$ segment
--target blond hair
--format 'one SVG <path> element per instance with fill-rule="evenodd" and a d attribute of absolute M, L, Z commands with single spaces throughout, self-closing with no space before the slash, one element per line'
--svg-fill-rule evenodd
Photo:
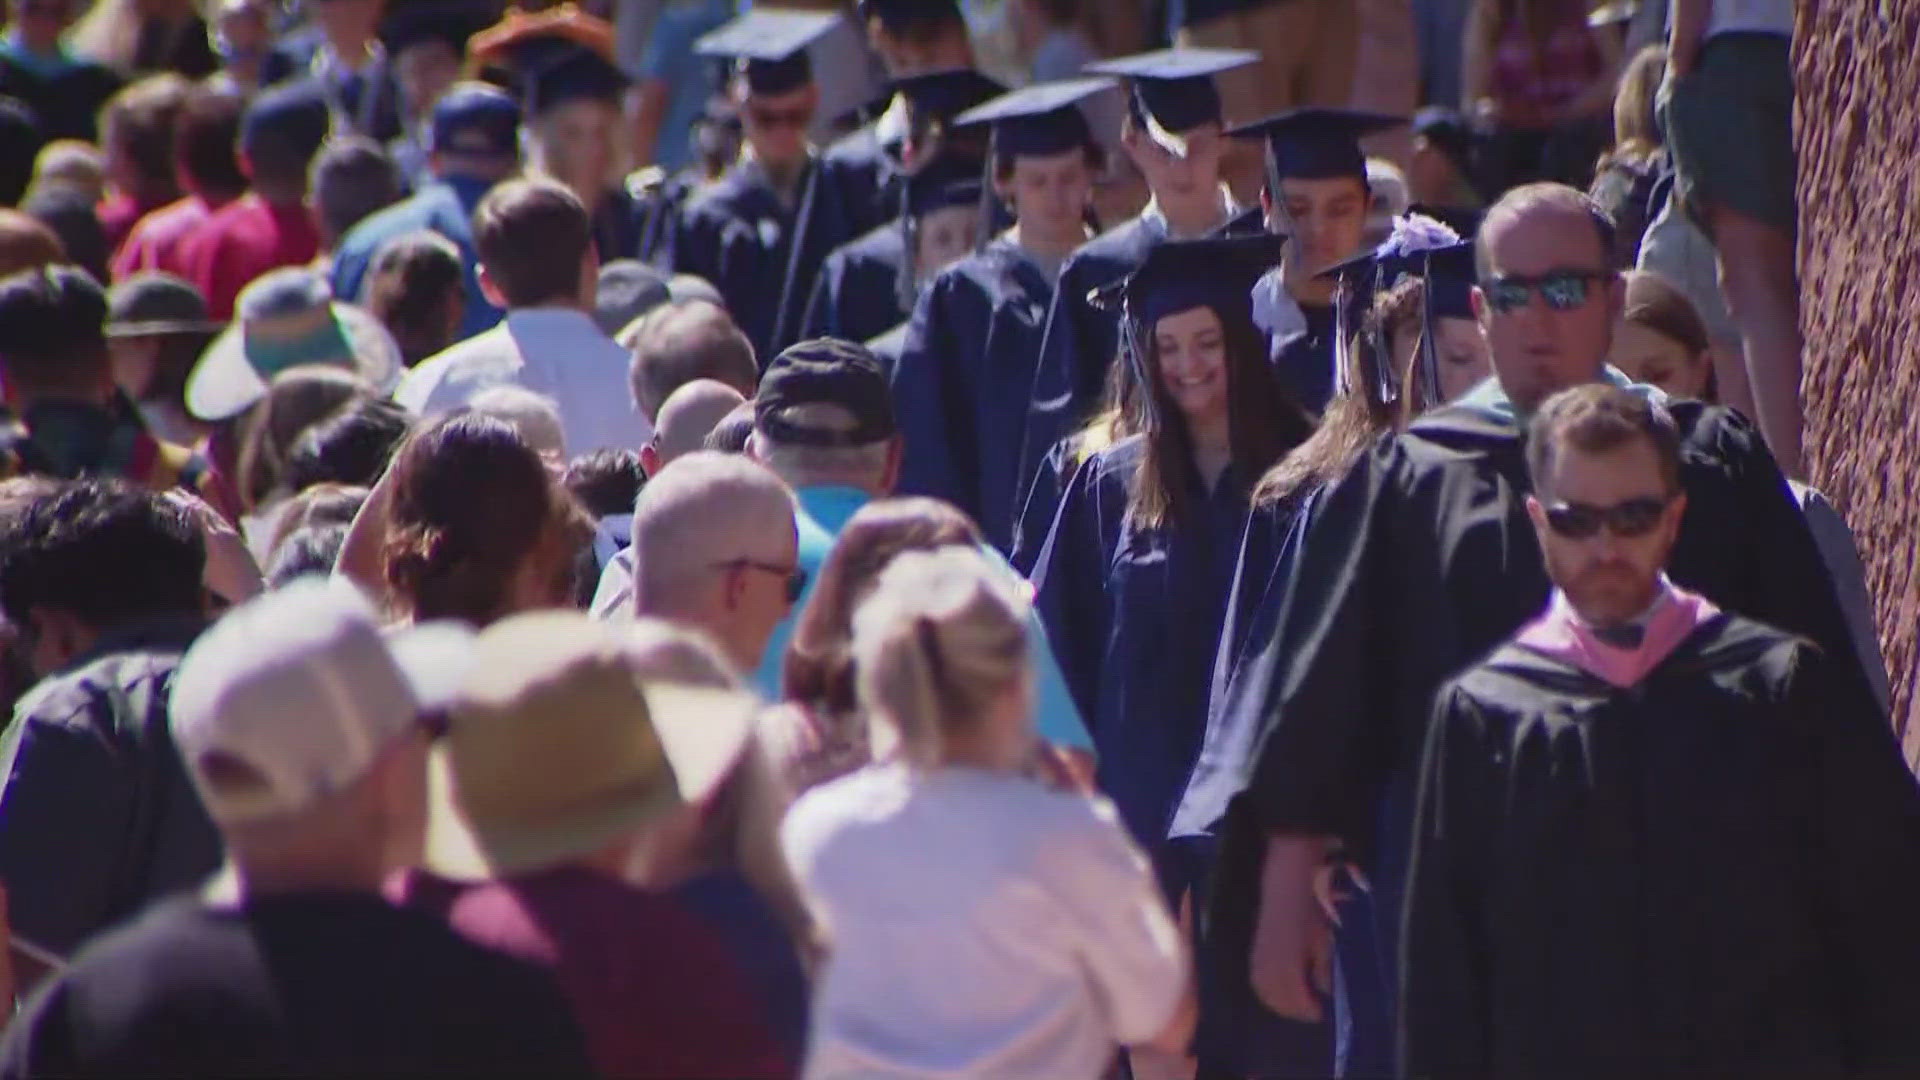
<path fill-rule="evenodd" d="M 920 765 L 939 762 L 947 737 L 979 725 L 1005 694 L 1029 679 L 1026 620 L 1030 604 L 1015 588 L 1010 575 L 997 569 L 977 550 L 958 546 L 900 554 L 881 571 L 876 589 L 855 611 L 853 626 L 857 697 L 868 716 L 897 735 L 904 758 Z"/>

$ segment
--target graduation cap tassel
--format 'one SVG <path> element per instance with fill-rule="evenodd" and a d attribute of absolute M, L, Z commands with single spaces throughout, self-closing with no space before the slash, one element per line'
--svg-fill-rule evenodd
<path fill-rule="evenodd" d="M 1352 299 L 1351 287 L 1343 276 L 1336 281 L 1334 296 L 1333 382 L 1337 396 L 1349 394 L 1353 388 L 1350 372 L 1351 352 L 1351 343 L 1348 331 L 1349 313 Z"/>
<path fill-rule="evenodd" d="M 1145 337 L 1140 321 L 1136 316 L 1130 299 L 1123 302 L 1120 322 L 1122 339 L 1121 346 L 1127 364 L 1137 384 L 1137 391 L 1133 396 L 1138 406 L 1138 430 L 1150 430 L 1154 424 L 1156 408 L 1152 383 L 1149 376 L 1143 342 Z"/>
<path fill-rule="evenodd" d="M 1397 404 L 1400 396 L 1398 382 L 1395 375 L 1391 346 L 1387 333 L 1382 329 L 1373 336 L 1372 357 L 1380 400 L 1383 405 L 1390 406 Z M 1378 297 L 1386 291 L 1384 269 L 1376 262 L 1373 296 Z"/>
<path fill-rule="evenodd" d="M 1429 251 L 1425 257 L 1423 271 L 1421 341 L 1418 356 L 1418 383 L 1422 399 L 1417 405 L 1424 410 L 1443 404 L 1440 391 L 1434 294 L 1433 256 Z"/>
<path fill-rule="evenodd" d="M 911 209 L 910 178 L 903 180 L 900 201 L 900 216 L 903 245 L 903 259 L 896 280 L 896 297 L 902 310 L 911 313 L 917 299 L 916 274 L 917 252 L 917 223 Z"/>

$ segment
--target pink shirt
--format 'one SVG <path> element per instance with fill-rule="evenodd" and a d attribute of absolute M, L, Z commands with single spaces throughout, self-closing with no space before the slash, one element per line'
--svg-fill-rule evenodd
<path fill-rule="evenodd" d="M 1644 621 L 1645 634 L 1638 648 L 1623 649 L 1600 640 L 1577 614 L 1563 592 L 1555 590 L 1547 612 L 1521 630 L 1517 643 L 1562 661 L 1622 689 L 1638 684 L 1698 627 L 1718 614 L 1719 609 L 1705 598 L 1672 585 L 1663 576 L 1660 595 Z"/>
<path fill-rule="evenodd" d="M 202 290 L 213 319 L 231 320 L 237 295 L 253 280 L 276 268 L 309 264 L 319 252 L 319 233 L 310 212 L 302 205 L 280 206 L 269 204 L 252 192 L 217 211 L 181 246 L 182 276 Z"/>
<path fill-rule="evenodd" d="M 218 208 L 198 195 L 189 195 L 181 199 L 161 207 L 141 218 L 115 253 L 110 267 L 112 279 L 119 281 L 143 271 L 160 271 L 185 277 L 181 251 L 186 240 L 207 221 Z"/>

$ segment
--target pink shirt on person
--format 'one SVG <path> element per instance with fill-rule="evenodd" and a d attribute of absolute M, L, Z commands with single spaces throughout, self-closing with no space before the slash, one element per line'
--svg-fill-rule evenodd
<path fill-rule="evenodd" d="M 152 211 L 141 218 L 114 254 L 110 265 L 111 277 L 117 282 L 142 271 L 158 271 L 185 277 L 181 249 L 188 238 L 209 220 L 218 207 L 198 195 L 190 195 Z"/>
<path fill-rule="evenodd" d="M 319 253 L 319 230 L 306 206 L 272 205 L 253 192 L 216 211 L 181 247 L 182 276 L 202 291 L 213 319 L 231 320 L 237 295 L 253 280 L 276 268 L 310 264 Z"/>

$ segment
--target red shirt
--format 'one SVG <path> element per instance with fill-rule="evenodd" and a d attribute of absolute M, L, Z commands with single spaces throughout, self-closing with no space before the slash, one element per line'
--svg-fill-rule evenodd
<path fill-rule="evenodd" d="M 395 902 L 441 915 L 468 940 L 547 966 L 571 1004 L 598 1072 L 612 1077 L 741 1078 L 796 1076 L 798 1064 L 782 1049 L 762 1001 L 725 941 L 704 918 L 673 898 L 640 890 L 605 874 L 585 868 L 561 867 L 497 882 L 453 883 L 416 870 L 399 875 L 390 891 Z"/>
<path fill-rule="evenodd" d="M 185 277 L 181 254 L 185 241 L 208 220 L 218 208 L 198 195 L 189 195 L 153 211 L 141 218 L 115 253 L 111 263 L 111 275 L 116 282 L 143 271 L 160 271 Z"/>
<path fill-rule="evenodd" d="M 310 213 L 303 205 L 282 206 L 267 203 L 256 194 L 250 193 L 210 215 L 202 228 L 184 242 L 181 249 L 182 276 L 202 290 L 214 319 L 231 320 L 237 295 L 256 278 L 279 267 L 302 265 L 312 262 L 319 252 L 319 233 Z"/>
<path fill-rule="evenodd" d="M 125 240 L 139 220 L 160 207 L 163 203 L 136 201 L 132 196 L 116 191 L 106 196 L 96 208 L 96 214 L 108 244 L 108 250 L 116 250 Z"/>

